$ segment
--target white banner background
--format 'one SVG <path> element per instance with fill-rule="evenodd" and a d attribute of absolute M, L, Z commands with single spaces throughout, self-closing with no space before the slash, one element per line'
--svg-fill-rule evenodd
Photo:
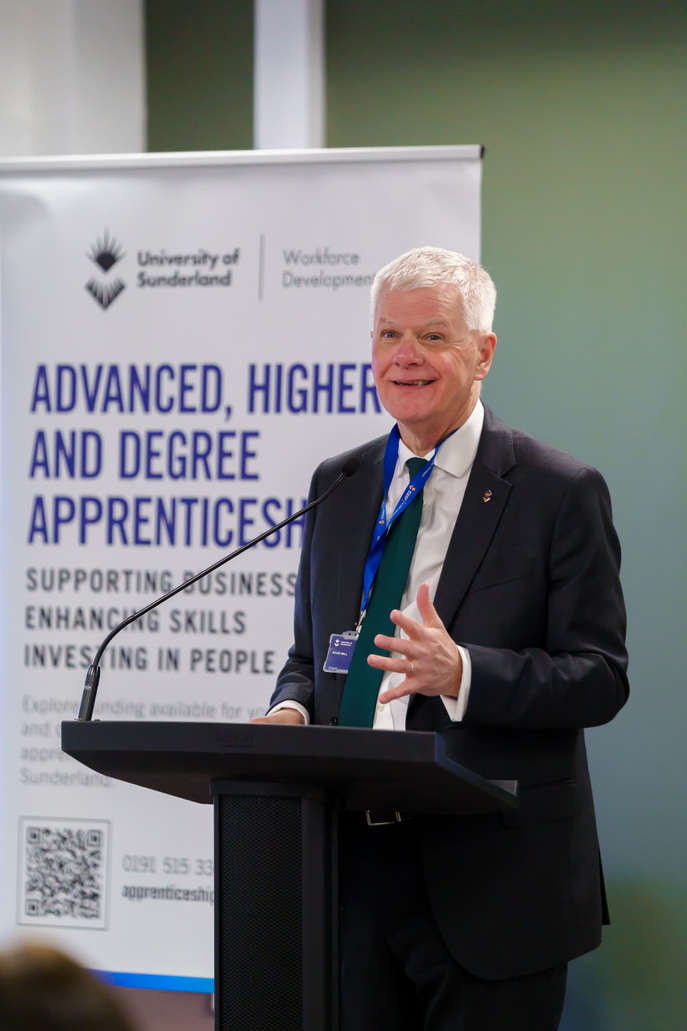
<path fill-rule="evenodd" d="M 126 985 L 212 990 L 212 809 L 97 777 L 59 752 L 60 722 L 75 716 L 86 666 L 109 625 L 304 504 L 312 470 L 320 460 L 383 433 L 391 423 L 369 388 L 369 286 L 376 269 L 410 247 L 433 243 L 480 258 L 480 156 L 478 146 L 73 160 L 0 164 L 0 284 L 2 291 L 2 721 L 3 745 L 0 934 L 39 930 Z M 142 627 L 124 631 L 105 657 L 96 718 L 195 719 L 244 722 L 265 709 L 291 639 L 292 593 L 300 543 L 298 526 L 274 546 L 260 545 L 192 594 L 182 594 Z M 151 376 L 149 396 L 130 382 L 132 364 L 140 381 Z"/>

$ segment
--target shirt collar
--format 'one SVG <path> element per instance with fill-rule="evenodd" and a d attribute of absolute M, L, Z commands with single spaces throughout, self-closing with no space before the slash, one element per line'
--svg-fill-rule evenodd
<path fill-rule="evenodd" d="M 472 413 L 463 425 L 444 441 L 440 448 L 434 466 L 460 479 L 468 473 L 475 459 L 484 422 L 484 408 L 479 398 Z M 400 476 L 406 472 L 405 464 L 409 458 L 417 457 L 400 439 L 395 475 Z M 429 461 L 434 453 L 434 449 L 424 457 Z"/>

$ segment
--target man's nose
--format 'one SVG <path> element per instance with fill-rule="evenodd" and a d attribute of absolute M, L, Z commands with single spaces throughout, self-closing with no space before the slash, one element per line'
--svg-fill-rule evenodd
<path fill-rule="evenodd" d="M 400 343 L 394 355 L 394 362 L 402 367 L 421 364 L 424 360 L 416 341 L 412 336 L 407 334 Z"/>

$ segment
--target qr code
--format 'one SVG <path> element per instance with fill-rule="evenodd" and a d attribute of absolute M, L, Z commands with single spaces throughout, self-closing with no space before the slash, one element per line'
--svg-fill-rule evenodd
<path fill-rule="evenodd" d="M 109 822 L 101 820 L 21 817 L 19 824 L 19 883 L 17 920 L 19 924 L 99 929 L 106 928 L 109 840 Z"/>

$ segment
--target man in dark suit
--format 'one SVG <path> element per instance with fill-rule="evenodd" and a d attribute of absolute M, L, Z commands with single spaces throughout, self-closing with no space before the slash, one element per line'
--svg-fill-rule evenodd
<path fill-rule="evenodd" d="M 496 290 L 485 270 L 457 253 L 423 247 L 400 257 L 377 275 L 373 289 L 373 369 L 380 400 L 398 424 L 392 434 L 322 463 L 313 476 L 311 497 L 327 489 L 350 454 L 360 459 L 360 470 L 312 514 L 306 528 L 296 595 L 295 642 L 277 683 L 267 721 L 367 726 L 442 732 L 454 759 L 488 778 L 519 779 L 522 797 L 517 811 L 466 817 L 378 814 L 346 818 L 342 830 L 342 1010 L 345 1031 L 552 1031 L 559 1026 L 568 961 L 598 946 L 606 909 L 583 729 L 612 720 L 627 698 L 624 606 L 618 577 L 619 553 L 607 487 L 597 470 L 502 423 L 479 399 L 481 383 L 489 371 L 497 340 L 491 329 Z M 330 635 L 360 631 L 348 674 L 331 671 Z"/>

